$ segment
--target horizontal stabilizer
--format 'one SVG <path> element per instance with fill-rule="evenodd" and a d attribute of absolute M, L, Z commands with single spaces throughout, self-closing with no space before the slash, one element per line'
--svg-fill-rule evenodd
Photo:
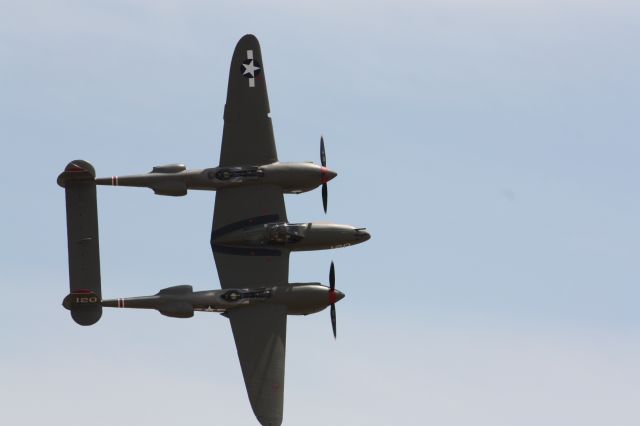
<path fill-rule="evenodd" d="M 67 226 L 70 290 L 68 307 L 75 322 L 81 325 L 92 325 L 100 319 L 102 312 L 102 308 L 99 303 L 71 303 L 76 294 L 87 294 L 86 298 L 101 300 L 101 288 L 97 208 L 95 170 L 91 164 L 82 160 L 74 160 L 66 166 L 65 170 L 58 178 L 58 185 L 65 187 Z"/>

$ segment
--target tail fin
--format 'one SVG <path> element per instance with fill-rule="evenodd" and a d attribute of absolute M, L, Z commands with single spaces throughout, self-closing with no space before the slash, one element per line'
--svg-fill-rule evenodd
<path fill-rule="evenodd" d="M 58 178 L 58 184 L 65 188 L 66 198 L 67 229 L 70 287 L 70 294 L 62 304 L 71 311 L 71 315 L 75 322 L 81 325 L 91 325 L 97 322 L 102 315 L 101 298 L 101 287 L 98 230 L 95 170 L 91 164 L 82 160 L 75 160 L 68 164 L 64 171 Z M 99 303 L 71 303 L 78 295 L 92 295 L 83 297 L 94 299 Z"/>

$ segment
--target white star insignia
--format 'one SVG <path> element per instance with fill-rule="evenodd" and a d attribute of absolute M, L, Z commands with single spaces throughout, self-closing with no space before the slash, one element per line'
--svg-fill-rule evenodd
<path fill-rule="evenodd" d="M 243 73 L 243 75 L 247 75 L 248 74 L 253 78 L 255 77 L 255 73 L 256 71 L 261 69 L 261 68 L 254 65 L 254 61 L 252 59 L 249 64 L 242 64 L 245 69 Z"/>

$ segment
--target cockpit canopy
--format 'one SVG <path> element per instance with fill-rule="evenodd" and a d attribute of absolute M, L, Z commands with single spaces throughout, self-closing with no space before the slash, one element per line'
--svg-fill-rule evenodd
<path fill-rule="evenodd" d="M 274 224 L 269 226 L 267 233 L 267 237 L 270 243 L 281 244 L 296 242 L 302 240 L 305 236 L 310 225 L 309 223 L 299 224 L 279 223 L 281 224 Z"/>

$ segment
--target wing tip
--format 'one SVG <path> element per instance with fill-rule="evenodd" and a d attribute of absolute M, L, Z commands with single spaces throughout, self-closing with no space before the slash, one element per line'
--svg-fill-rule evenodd
<path fill-rule="evenodd" d="M 268 417 L 264 416 L 260 416 L 256 414 L 256 417 L 260 424 L 264 426 L 280 426 L 282 423 L 282 416 L 278 417 L 274 417 L 270 416 Z"/>
<path fill-rule="evenodd" d="M 245 35 L 241 37 L 237 44 L 237 46 L 239 46 L 245 44 L 254 44 L 258 46 L 259 48 L 259 42 L 256 36 L 252 34 L 245 34 Z"/>

